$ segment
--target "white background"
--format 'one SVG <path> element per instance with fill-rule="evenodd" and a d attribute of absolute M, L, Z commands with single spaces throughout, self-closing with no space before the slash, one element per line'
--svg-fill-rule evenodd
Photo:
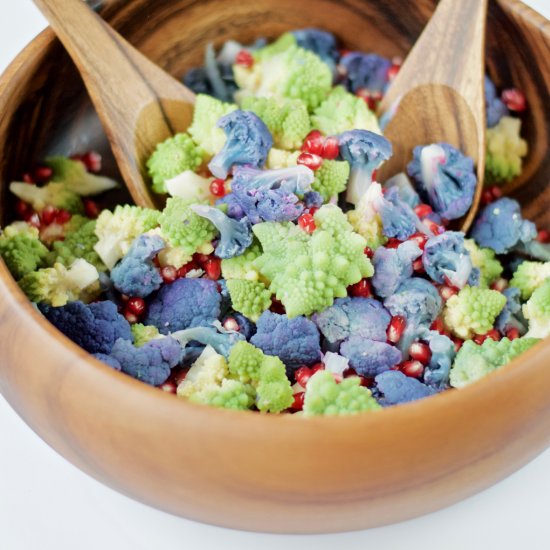
<path fill-rule="evenodd" d="M 420 550 L 482 550 L 527 548 L 534 550 L 550 549 L 550 449 L 511 477 L 483 493 L 437 513 L 404 523 L 367 531 L 321 536 L 289 536 L 267 535 L 233 531 L 204 525 L 167 515 L 124 497 L 86 476 L 54 452 L 29 429 L 0 397 L 0 550 L 111 550 L 233 549 L 246 550 L 296 549 L 311 548 L 318 550 L 341 548 L 349 550 L 370 548 Z M 31 0 L 0 0 L 0 72 L 28 41 L 46 25 Z M 529 0 L 528 3 L 550 18 L 550 0 Z"/>

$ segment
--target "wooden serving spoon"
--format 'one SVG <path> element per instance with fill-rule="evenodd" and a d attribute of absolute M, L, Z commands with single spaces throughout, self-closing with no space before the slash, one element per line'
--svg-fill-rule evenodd
<path fill-rule="evenodd" d="M 185 131 L 191 122 L 195 97 L 191 91 L 140 53 L 109 26 L 81 0 L 34 0 L 61 41 L 78 68 L 110 142 L 120 171 L 136 204 L 147 207 L 162 207 L 162 199 L 151 192 L 145 167 L 146 161 L 158 143 L 180 131 Z"/>
<path fill-rule="evenodd" d="M 412 49 L 380 105 L 379 110 L 381 114 L 392 115 L 383 133 L 393 143 L 393 155 L 380 169 L 380 180 L 405 170 L 412 157 L 412 151 L 415 146 L 444 141 L 451 144 L 473 159 L 477 167 L 477 186 L 471 209 L 459 223 L 465 232 L 471 224 L 477 211 L 482 191 L 485 166 L 485 119 L 484 86 L 485 33 L 487 10 L 487 0 L 440 0 L 435 12 Z"/>

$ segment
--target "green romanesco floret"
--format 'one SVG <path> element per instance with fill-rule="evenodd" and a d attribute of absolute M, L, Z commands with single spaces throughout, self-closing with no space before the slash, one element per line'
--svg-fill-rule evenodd
<path fill-rule="evenodd" d="M 147 162 L 147 166 L 148 172 L 152 180 L 152 189 L 157 193 L 166 193 L 167 189 L 165 184 L 166 180 L 171 179 L 186 171 L 194 171 L 202 164 L 205 154 L 203 150 L 196 144 L 188 134 L 184 133 L 179 133 L 158 144 L 155 150 Z"/>
<path fill-rule="evenodd" d="M 227 280 L 234 279 L 239 279 L 251 281 L 258 281 L 260 277 L 258 270 L 254 265 L 254 261 L 261 255 L 262 251 L 259 243 L 255 240 L 252 244 L 243 254 L 227 259 L 223 259 L 221 262 L 222 277 Z"/>
<path fill-rule="evenodd" d="M 96 221 L 95 233 L 99 241 L 95 244 L 94 249 L 109 270 L 127 253 L 133 240 L 142 234 L 158 226 L 160 212 L 155 210 L 131 205 L 118 205 L 113 212 L 106 210 L 102 211 Z"/>
<path fill-rule="evenodd" d="M 289 407 L 293 401 L 293 395 L 291 386 L 285 372 L 285 366 L 278 357 L 264 355 L 262 351 L 245 341 L 240 341 L 232 347 L 229 357 L 229 374 L 244 384 L 250 384 L 255 388 L 256 394 L 255 403 L 260 411 L 265 412 L 277 413 Z"/>
<path fill-rule="evenodd" d="M 480 279 L 479 286 L 483 288 L 488 288 L 494 281 L 500 277 L 503 271 L 503 267 L 496 257 L 495 252 L 491 249 L 478 247 L 473 239 L 466 239 L 464 242 L 466 250 L 469 252 L 473 267 L 480 269 Z"/>
<path fill-rule="evenodd" d="M 231 112 L 237 109 L 236 105 L 223 102 L 210 96 L 202 94 L 198 94 L 195 101 L 193 119 L 192 123 L 188 130 L 194 141 L 207 155 L 212 156 L 218 153 L 223 147 L 226 140 L 226 136 L 223 130 L 216 125 L 219 119 Z"/>
<path fill-rule="evenodd" d="M 48 253 L 48 249 L 42 243 L 39 239 L 39 233 L 37 229 L 24 222 L 15 222 L 5 228 L 0 236 L 0 255 L 15 279 L 19 279 L 45 265 Z"/>
<path fill-rule="evenodd" d="M 272 302 L 271 298 L 272 294 L 262 282 L 239 279 L 231 279 L 226 282 L 231 299 L 233 310 L 241 313 L 254 322 L 258 320 L 262 313 L 270 307 Z"/>
<path fill-rule="evenodd" d="M 82 258 L 96 267 L 100 272 L 106 270 L 106 267 L 101 260 L 94 248 L 98 241 L 95 231 L 96 227 L 96 220 L 91 220 L 81 216 L 73 216 L 66 226 L 64 240 L 53 242 L 51 251 L 48 256 L 48 264 L 61 263 L 66 266 L 71 265 L 77 258 Z"/>
<path fill-rule="evenodd" d="M 335 298 L 347 296 L 347 287 L 365 278 L 373 275 L 373 267 L 364 253 L 366 243 L 365 239 L 353 231 L 343 212 L 336 205 L 324 205 L 315 213 L 314 218 L 317 229 L 310 235 L 292 224 L 267 222 L 254 225 L 252 229 L 262 246 L 263 254 L 254 261 L 261 274 L 271 282 L 270 289 L 283 304 L 289 318 L 301 315 L 308 315 L 331 306 Z"/>
<path fill-rule="evenodd" d="M 272 147 L 269 152 L 266 163 L 266 169 L 278 169 L 287 168 L 292 166 L 296 166 L 298 158 L 301 153 L 300 151 L 296 151 L 292 152 L 279 149 Z"/>
<path fill-rule="evenodd" d="M 177 197 L 173 197 L 168 199 L 165 207 L 159 219 L 160 227 L 160 235 L 167 240 L 169 245 L 174 248 L 173 254 L 179 256 L 178 263 L 184 261 L 185 264 L 190 260 L 192 255 L 203 247 L 208 246 L 217 234 L 216 228 L 210 221 L 203 217 L 196 214 L 190 207 L 192 202 Z M 183 260 L 188 257 L 187 261 Z"/>
<path fill-rule="evenodd" d="M 534 338 L 546 338 L 550 333 L 550 279 L 547 279 L 541 286 L 534 291 L 532 295 L 522 309 L 524 316 L 529 322 L 529 329 L 526 336 Z"/>
<path fill-rule="evenodd" d="M 540 287 L 550 276 L 550 262 L 523 261 L 516 269 L 510 282 L 510 285 L 519 289 L 521 293 L 522 300 L 528 300 L 536 289 Z"/>
<path fill-rule="evenodd" d="M 450 372 L 450 386 L 457 388 L 461 388 L 483 377 L 504 365 L 536 344 L 540 340 L 533 338 L 524 337 L 511 340 L 504 338 L 497 342 L 490 338 L 486 339 L 481 346 L 470 340 L 465 342 L 458 352 Z"/>
<path fill-rule="evenodd" d="M 320 167 L 314 172 L 315 178 L 312 184 L 313 190 L 319 192 L 325 201 L 337 195 L 346 189 L 346 185 L 350 174 L 350 164 L 346 161 L 328 160 L 324 160 Z"/>
<path fill-rule="evenodd" d="M 132 334 L 134 337 L 134 345 L 137 347 L 141 347 L 146 343 L 157 338 L 162 337 L 157 327 L 148 325 L 145 325 L 141 323 L 135 323 L 131 325 Z"/>
<path fill-rule="evenodd" d="M 69 188 L 66 184 L 58 182 L 51 182 L 41 187 L 20 182 L 12 182 L 9 187 L 10 191 L 20 199 L 29 204 L 38 212 L 42 211 L 47 205 L 66 210 L 72 214 L 84 214 L 84 209 L 83 202 L 80 196 Z"/>
<path fill-rule="evenodd" d="M 24 276 L 19 282 L 20 287 L 30 300 L 37 303 L 45 303 L 57 307 L 62 306 L 69 302 L 79 300 L 87 303 L 97 298 L 100 293 L 99 274 L 96 267 L 82 259 L 78 259 L 68 268 L 59 262 L 50 268 L 39 269 Z"/>
<path fill-rule="evenodd" d="M 285 100 L 281 102 L 277 101 L 273 98 L 248 96 L 242 99 L 241 109 L 254 112 L 265 123 L 273 137 L 275 147 L 285 150 L 293 150 L 300 149 L 304 139 L 310 131 L 311 127 L 310 120 L 306 105 L 301 100 Z"/>
<path fill-rule="evenodd" d="M 273 97 L 278 100 L 289 99 L 300 99 L 306 104 L 308 111 L 312 111 L 325 99 L 331 88 L 332 82 L 332 73 L 330 68 L 314 53 L 294 45 L 287 47 L 282 47 L 279 41 L 273 45 L 257 50 L 253 53 L 254 63 L 250 68 L 237 64 L 233 66 L 235 81 L 241 90 L 235 95 L 241 100 L 248 95 L 252 95 L 260 97 Z"/>
<path fill-rule="evenodd" d="M 216 352 L 212 346 L 206 346 L 202 353 L 193 364 L 186 376 L 179 385 L 177 389 L 178 396 L 189 397 L 194 394 L 202 392 L 206 388 L 210 386 L 219 386 L 229 373 L 227 363 L 224 357 Z"/>
<path fill-rule="evenodd" d="M 457 336 L 463 339 L 468 339 L 476 335 L 483 335 L 493 328 L 495 320 L 506 304 L 506 297 L 498 291 L 476 287 L 465 286 L 458 294 L 453 296 L 447 301 L 444 313 L 444 321 L 447 327 Z"/>
<path fill-rule="evenodd" d="M 360 379 L 356 377 L 348 377 L 337 384 L 331 372 L 320 370 L 308 380 L 304 399 L 303 412 L 305 416 L 324 415 L 346 415 L 369 411 L 378 410 L 382 408 L 373 397 L 370 390 L 360 385 Z"/>
<path fill-rule="evenodd" d="M 526 141 L 520 137 L 521 127 L 521 119 L 508 116 L 503 116 L 496 126 L 487 129 L 486 137 L 487 149 L 485 171 L 486 183 L 502 183 L 509 182 L 520 174 L 522 170 L 522 160 L 527 154 L 528 150 L 528 146 Z"/>
<path fill-rule="evenodd" d="M 361 98 L 347 91 L 341 86 L 337 86 L 331 92 L 327 99 L 316 108 L 311 118 L 313 127 L 328 136 L 335 135 L 348 131 L 358 129 L 371 131 L 378 134 L 382 133 L 378 123 L 378 120 L 374 112 L 370 111 L 365 101 Z"/>
<path fill-rule="evenodd" d="M 53 171 L 51 181 L 65 184 L 71 191 L 81 196 L 89 196 L 96 195 L 119 186 L 116 181 L 106 177 L 89 173 L 83 163 L 63 156 L 53 156 L 46 159 L 46 163 Z"/>
<path fill-rule="evenodd" d="M 208 386 L 202 392 L 193 394 L 188 399 L 193 402 L 223 408 L 237 410 L 249 410 L 254 403 L 254 399 L 256 392 L 252 386 L 233 379 L 224 379 L 219 386 Z"/>

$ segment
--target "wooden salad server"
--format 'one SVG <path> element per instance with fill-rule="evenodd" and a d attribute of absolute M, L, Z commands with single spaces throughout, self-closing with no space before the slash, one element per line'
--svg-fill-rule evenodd
<path fill-rule="evenodd" d="M 415 146 L 439 142 L 448 142 L 473 159 L 477 169 L 477 186 L 472 205 L 468 213 L 459 221 L 462 230 L 467 231 L 476 214 L 482 191 L 485 166 L 485 111 L 484 88 L 485 58 L 485 35 L 487 11 L 487 0 L 440 0 L 435 12 L 419 38 L 416 42 L 380 104 L 379 113 L 390 118 L 383 134 L 393 143 L 393 156 L 380 168 L 381 182 L 387 177 L 403 171 L 412 158 L 412 151 Z"/>
<path fill-rule="evenodd" d="M 144 56 L 108 25 L 82 0 L 34 0 L 77 66 L 110 142 L 119 168 L 132 197 L 137 205 L 154 208 L 162 206 L 162 198 L 153 194 L 149 185 L 145 164 L 157 144 L 175 133 L 186 130 L 192 119 L 195 96 L 191 91 Z"/>

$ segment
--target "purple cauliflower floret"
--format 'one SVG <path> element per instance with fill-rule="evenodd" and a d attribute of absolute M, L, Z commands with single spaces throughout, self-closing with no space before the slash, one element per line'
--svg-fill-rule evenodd
<path fill-rule="evenodd" d="M 113 346 L 110 356 L 120 363 L 122 372 L 153 386 L 157 386 L 164 383 L 170 375 L 171 369 L 179 364 L 182 359 L 183 351 L 179 343 L 173 338 L 169 336 L 152 340 L 139 347 L 135 347 L 131 342 L 119 338 Z"/>
<path fill-rule="evenodd" d="M 427 386 L 415 378 L 409 377 L 397 370 L 390 370 L 378 375 L 375 379 L 377 390 L 382 396 L 377 399 L 382 406 L 389 406 L 414 401 L 434 394 L 437 391 Z"/>
<path fill-rule="evenodd" d="M 97 302 L 85 305 L 82 301 L 74 301 L 60 307 L 54 307 L 44 304 L 38 304 L 39 309 L 49 321 L 75 343 L 92 354 L 97 353 L 110 354 L 111 350 L 117 339 L 123 339 L 132 342 L 133 338 L 129 322 L 118 311 L 116 304 L 110 301 Z"/>
<path fill-rule="evenodd" d="M 508 287 L 503 292 L 506 298 L 506 303 L 503 309 L 495 321 L 495 326 L 503 336 L 506 336 L 508 331 L 512 329 L 517 329 L 521 337 L 528 331 L 528 322 L 523 315 L 521 301 L 521 292 L 519 288 L 513 287 Z"/>
<path fill-rule="evenodd" d="M 92 355 L 97 359 L 101 361 L 108 366 L 117 371 L 121 371 L 122 368 L 120 362 L 116 359 L 107 354 L 101 353 L 96 353 Z"/>
<path fill-rule="evenodd" d="M 156 326 L 162 334 L 167 334 L 192 327 L 209 326 L 220 317 L 221 296 L 215 281 L 205 279 L 181 278 L 169 284 L 165 284 L 150 302 L 144 324 Z"/>
<path fill-rule="evenodd" d="M 537 232 L 535 224 L 523 219 L 519 203 L 511 198 L 504 197 L 486 206 L 477 218 L 471 231 L 471 236 L 479 246 L 492 249 L 498 254 L 505 254 L 523 243 L 528 243 L 536 238 Z"/>
<path fill-rule="evenodd" d="M 336 39 L 332 33 L 314 28 L 292 30 L 291 33 L 295 38 L 298 46 L 304 49 L 311 51 L 321 58 L 331 69 L 334 74 L 336 65 L 340 56 L 337 45 Z"/>
<path fill-rule="evenodd" d="M 391 66 L 391 61 L 376 54 L 367 54 L 360 52 L 349 52 L 343 56 L 340 60 L 339 66 L 344 75 L 344 79 L 343 83 L 348 90 L 354 93 L 362 89 L 366 89 L 372 91 L 382 92 L 385 88 L 388 82 L 388 72 Z"/>
<path fill-rule="evenodd" d="M 247 111 L 235 110 L 221 118 L 216 125 L 223 129 L 227 137 L 224 145 L 221 151 L 215 155 L 208 165 L 211 172 L 217 178 L 225 179 L 234 165 L 248 165 L 256 167 L 263 167 L 266 161 L 268 153 L 273 144 L 273 139 L 265 123 L 254 113 Z"/>
<path fill-rule="evenodd" d="M 488 128 L 491 128 L 497 125 L 502 117 L 509 114 L 508 108 L 506 106 L 497 95 L 497 91 L 495 86 L 491 79 L 486 74 L 485 79 L 485 95 L 486 117 L 486 123 Z"/>
<path fill-rule="evenodd" d="M 262 350 L 264 354 L 278 356 L 287 368 L 287 371 L 295 369 L 302 365 L 312 365 L 321 359 L 320 335 L 316 325 L 304 316 L 300 316 L 290 319 L 285 315 L 280 315 L 266 310 L 260 317 L 256 325 L 256 334 L 250 339 L 250 343 Z"/>
<path fill-rule="evenodd" d="M 354 335 L 341 344 L 340 349 L 340 354 L 349 360 L 349 364 L 358 374 L 368 377 L 373 377 L 385 371 L 398 364 L 402 361 L 402 354 L 400 350 L 388 343 L 366 339 L 360 336 Z"/>
<path fill-rule="evenodd" d="M 312 320 L 317 326 L 323 335 L 331 344 L 338 343 L 354 335 L 367 339 L 385 342 L 387 329 L 392 317 L 381 303 L 375 299 L 356 297 L 337 298 L 332 306 L 312 316 Z"/>
<path fill-rule="evenodd" d="M 352 130 L 343 133 L 338 136 L 339 149 L 341 157 L 349 163 L 351 167 L 346 196 L 347 202 L 357 205 L 359 201 L 373 181 L 373 173 L 383 162 L 392 156 L 392 145 L 387 139 L 380 135 L 366 130 Z"/>
<path fill-rule="evenodd" d="M 457 219 L 466 214 L 472 203 L 477 183 L 477 179 L 472 159 L 464 155 L 457 149 L 446 143 L 438 143 L 430 145 L 415 147 L 413 151 L 413 159 L 407 167 L 408 174 L 416 181 L 419 193 L 424 200 L 430 204 L 436 213 L 449 220 Z"/>
<path fill-rule="evenodd" d="M 249 341 L 251 337 L 255 334 L 256 330 L 256 324 L 242 314 L 237 312 L 233 312 L 232 316 L 237 322 L 239 326 L 239 332 L 244 336 L 247 341 Z"/>
<path fill-rule="evenodd" d="M 456 355 L 454 342 L 449 338 L 436 331 L 426 330 L 420 339 L 428 343 L 431 353 L 431 357 L 429 363 L 425 368 L 423 376 L 425 384 L 437 389 L 443 389 L 448 386 L 450 369 Z"/>
<path fill-rule="evenodd" d="M 386 237 L 395 238 L 403 241 L 407 239 L 419 229 L 425 232 L 419 219 L 413 210 L 408 204 L 401 200 L 398 189 L 394 187 L 388 189 L 384 194 L 384 200 L 380 203 L 378 211 L 382 220 L 383 232 Z"/>
<path fill-rule="evenodd" d="M 244 335 L 239 332 L 233 331 L 219 331 L 213 326 L 198 326 L 174 332 L 170 335 L 175 338 L 185 349 L 190 342 L 199 343 L 205 346 L 209 345 L 219 354 L 228 358 L 231 349 L 237 342 L 245 339 Z"/>
<path fill-rule="evenodd" d="M 400 173 L 384 182 L 384 189 L 396 188 L 399 194 L 399 198 L 409 206 L 413 208 L 420 204 L 421 202 L 419 195 L 409 179 L 405 173 Z"/>
<path fill-rule="evenodd" d="M 315 191 L 309 191 L 304 194 L 303 200 L 305 208 L 320 208 L 324 204 L 324 200 L 321 194 Z"/>
<path fill-rule="evenodd" d="M 377 294 L 382 297 L 389 297 L 395 292 L 402 282 L 413 275 L 413 262 L 422 255 L 422 251 L 415 241 L 405 241 L 396 248 L 389 248 L 381 247 L 376 250 L 373 257 L 374 275 L 372 278 L 372 284 Z"/>
<path fill-rule="evenodd" d="M 127 253 L 114 267 L 111 272 L 110 277 L 116 289 L 120 292 L 129 296 L 145 297 L 160 288 L 163 280 L 159 270 L 153 263 L 153 258 L 166 246 L 164 241 L 159 235 L 153 235 L 143 234 L 136 238 L 132 243 Z"/>
<path fill-rule="evenodd" d="M 479 282 L 479 273 L 478 271 L 472 275 L 473 268 L 469 252 L 466 249 L 464 243 L 464 234 L 460 232 L 448 231 L 441 234 L 430 238 L 426 243 L 422 258 L 424 267 L 429 277 L 435 282 L 442 284 L 447 284 L 455 287 L 461 289 L 468 283 L 472 284 L 477 277 Z"/>

